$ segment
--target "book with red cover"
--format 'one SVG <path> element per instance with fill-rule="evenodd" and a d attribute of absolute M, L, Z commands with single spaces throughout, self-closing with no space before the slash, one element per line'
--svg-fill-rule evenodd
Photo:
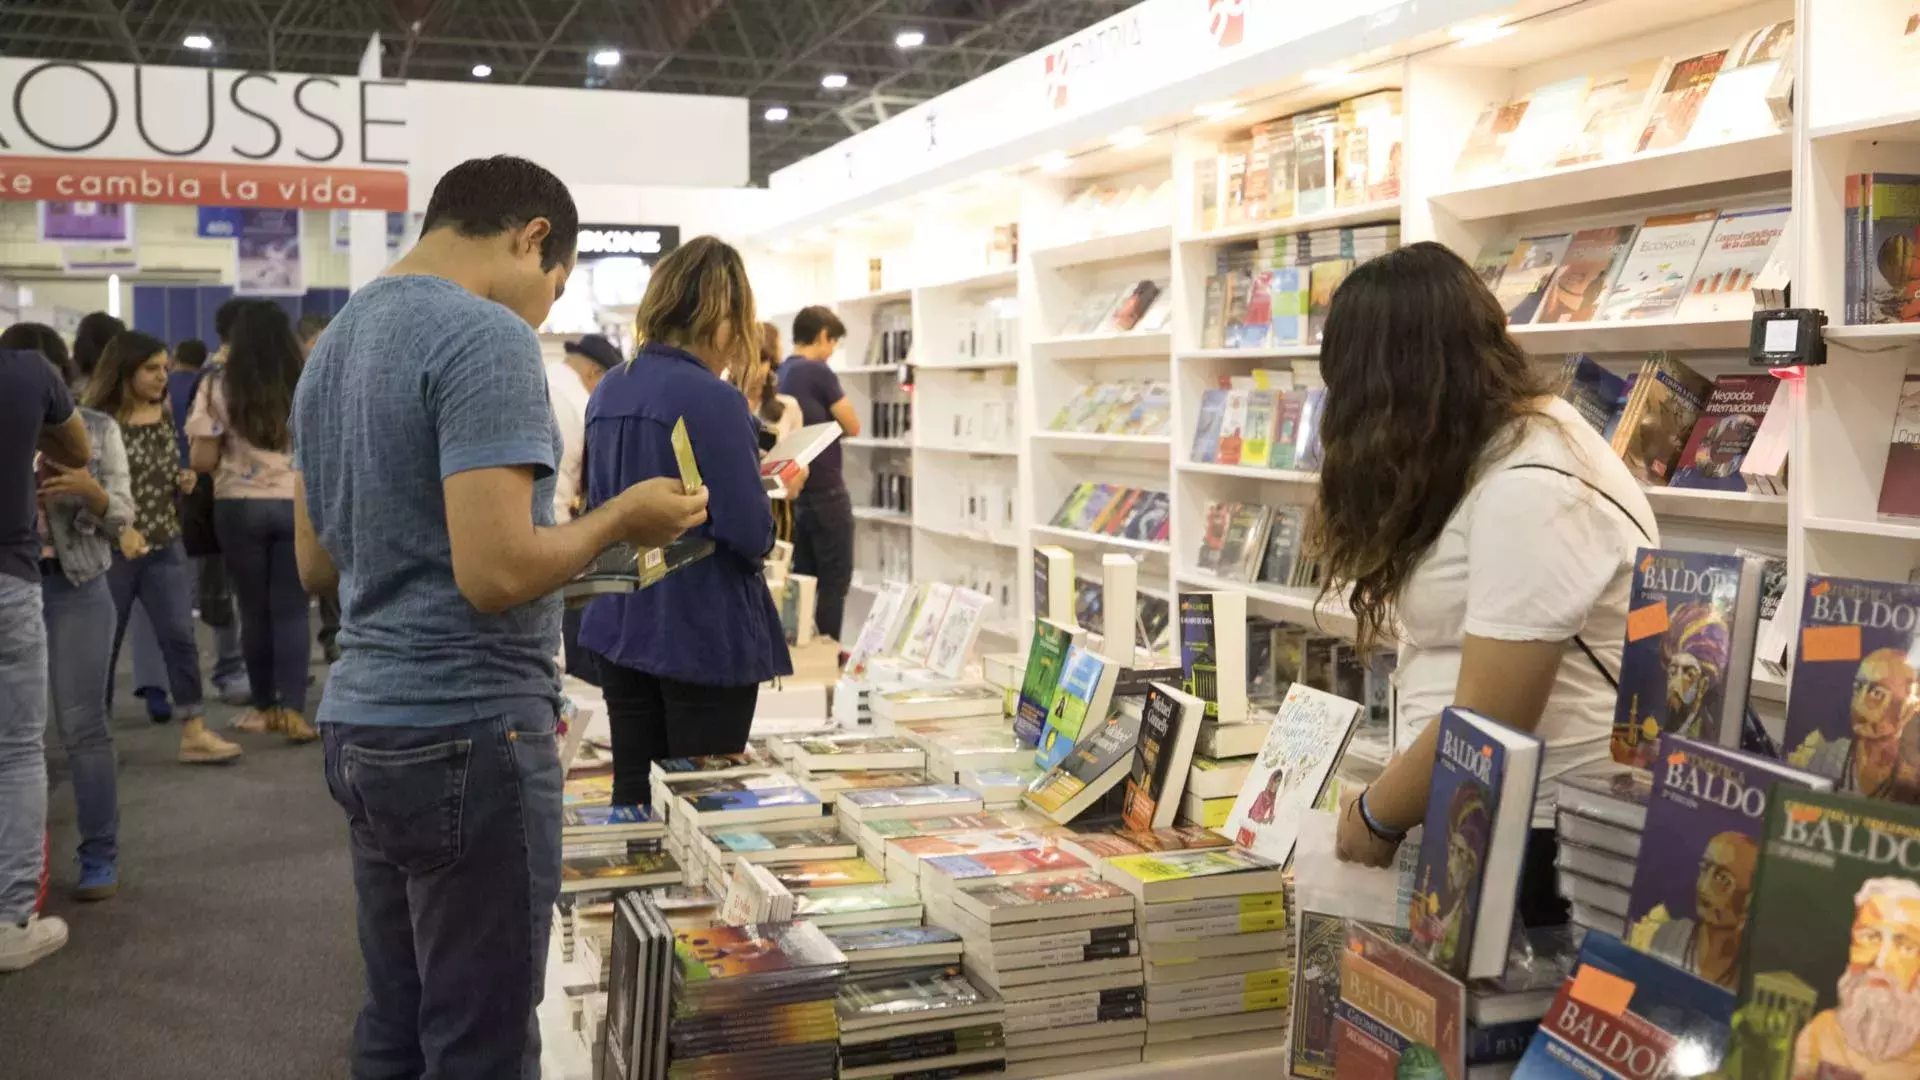
<path fill-rule="evenodd" d="M 1904 378 L 1895 415 L 1877 509 L 1880 514 L 1903 516 L 1920 516 L 1920 374 L 1909 374 Z"/>
<path fill-rule="evenodd" d="M 1409 1076 L 1464 1080 L 1465 1076 L 1465 987 L 1409 950 L 1353 920 L 1347 927 L 1346 948 L 1340 957 L 1341 977 L 1334 1032 L 1336 1080 L 1395 1080 Z"/>
<path fill-rule="evenodd" d="M 1641 134 L 1637 148 L 1639 152 L 1671 149 L 1684 143 L 1716 76 L 1727 56 L 1727 49 L 1721 49 L 1676 62 L 1668 73 L 1667 81 L 1660 87 L 1647 123 Z"/>
<path fill-rule="evenodd" d="M 1738 492 L 1748 490 L 1740 469 L 1781 382 L 1769 373 L 1722 375 L 1716 379 L 1680 457 L 1669 486 Z M 1920 412 L 1913 427 L 1914 437 L 1920 440 Z"/>

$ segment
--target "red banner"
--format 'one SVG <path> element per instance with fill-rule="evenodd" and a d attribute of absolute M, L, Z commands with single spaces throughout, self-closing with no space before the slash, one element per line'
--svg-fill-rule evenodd
<path fill-rule="evenodd" d="M 181 161 L 96 159 L 72 157 L 17 157 L 0 155 L 0 200 L 94 200 L 132 203 L 329 210 L 407 211 L 407 176 L 403 171 L 313 167 L 273 166 Z"/>

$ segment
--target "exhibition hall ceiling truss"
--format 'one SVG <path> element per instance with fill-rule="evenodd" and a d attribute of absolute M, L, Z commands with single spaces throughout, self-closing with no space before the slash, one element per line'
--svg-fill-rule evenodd
<path fill-rule="evenodd" d="M 384 76 L 748 97 L 753 125 L 753 171 L 756 179 L 909 107 L 1132 6 L 1136 0 L 0 0 L 0 53 L 34 57 L 341 74 L 356 74 L 369 33 L 382 34 Z"/>

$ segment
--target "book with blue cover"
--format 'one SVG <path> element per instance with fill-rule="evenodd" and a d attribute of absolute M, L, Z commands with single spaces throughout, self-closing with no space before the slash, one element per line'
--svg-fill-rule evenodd
<path fill-rule="evenodd" d="M 1912 741 L 1920 729 L 1911 719 L 1920 707 L 1920 666 L 1916 666 L 1920 636 L 1920 585 L 1808 574 L 1800 611 L 1800 625 L 1782 748 L 1789 764 L 1833 779 L 1838 790 L 1907 803 L 1920 803 L 1920 772 L 1913 767 Z"/>
<path fill-rule="evenodd" d="M 1650 1080 L 1657 1077 L 1701 1077 L 1715 1075 L 1727 1051 L 1734 998 L 1727 991 L 1635 950 L 1604 933 L 1589 930 L 1582 944 L 1578 965 L 1561 986 L 1517 1068 L 1512 1080 Z M 1760 1074 L 1728 1072 L 1744 1080 L 1759 1080 Z"/>
<path fill-rule="evenodd" d="M 1828 791 L 1831 781 L 1764 758 L 1670 734 L 1660 739 L 1644 831 L 1660 840 L 1643 846 L 1636 865 L 1627 913 L 1629 942 L 1637 948 L 1693 973 L 1729 991 L 1736 990 L 1766 807 L 1777 784 Z"/>
<path fill-rule="evenodd" d="M 1036 746 L 1043 731 L 1052 701 L 1057 691 L 1068 652 L 1083 634 L 1080 628 L 1042 617 L 1035 620 L 1034 631 L 1014 716 L 1013 730 L 1026 746 Z"/>
<path fill-rule="evenodd" d="M 1455 978 L 1494 978 L 1506 971 L 1507 950 L 1530 830 L 1543 744 L 1540 740 L 1465 709 L 1449 707 L 1443 711 L 1415 879 L 1410 923 L 1412 949 Z"/>
<path fill-rule="evenodd" d="M 1650 767 L 1661 735 L 1670 733 L 1734 748 L 1739 744 L 1753 666 L 1764 560 L 1756 557 L 1644 548 L 1636 551 L 1612 737 L 1612 758 L 1622 763 Z"/>
<path fill-rule="evenodd" d="M 1121 665 L 1078 645 L 1069 648 L 1036 750 L 1035 765 L 1044 772 L 1059 764 L 1071 753 L 1082 728 L 1090 720 L 1096 724 L 1104 721 Z"/>

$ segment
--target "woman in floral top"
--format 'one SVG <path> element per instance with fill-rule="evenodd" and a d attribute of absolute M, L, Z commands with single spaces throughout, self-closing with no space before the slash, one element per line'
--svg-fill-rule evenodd
<path fill-rule="evenodd" d="M 117 616 L 112 648 L 116 662 L 134 600 L 139 599 L 150 615 L 165 663 L 170 692 L 183 719 L 179 760 L 190 763 L 226 762 L 242 753 L 240 747 L 206 729 L 198 653 L 193 629 L 194 575 L 183 546 L 176 502 L 178 493 L 191 490 L 198 479 L 193 472 L 180 468 L 178 445 L 166 394 L 168 354 L 164 343 L 144 333 L 128 331 L 113 338 L 102 353 L 87 393 L 87 405 L 114 417 L 121 430 L 128 458 L 135 509 L 134 524 L 123 532 L 108 577 Z"/>

